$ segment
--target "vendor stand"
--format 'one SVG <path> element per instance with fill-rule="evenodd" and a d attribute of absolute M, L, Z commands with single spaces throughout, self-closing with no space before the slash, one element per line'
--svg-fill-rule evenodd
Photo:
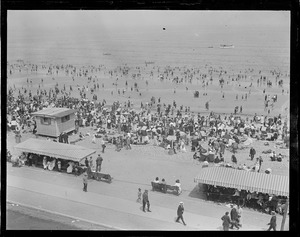
<path fill-rule="evenodd" d="M 32 154 L 33 158 L 32 165 L 34 166 L 43 167 L 43 157 L 45 156 L 51 158 L 52 160 L 55 159 L 61 162 L 61 171 L 68 171 L 68 167 L 70 167 L 71 162 L 73 167 L 75 163 L 79 168 L 85 158 L 95 153 L 96 151 L 91 149 L 80 146 L 61 143 L 45 140 L 31 138 L 16 145 L 14 148 L 19 151 Z M 77 174 L 79 174 L 85 170 L 82 165 Z M 59 170 L 56 164 L 55 170 Z"/>
<path fill-rule="evenodd" d="M 220 167 L 211 167 L 203 168 L 197 177 L 194 178 L 194 183 L 203 184 L 206 188 L 205 192 L 210 199 L 217 199 L 232 202 L 239 201 L 245 201 L 247 193 L 252 195 L 252 200 L 256 206 L 263 210 L 267 209 L 267 205 L 272 203 L 265 199 L 265 205 L 257 206 L 257 201 L 259 196 L 269 196 L 285 202 L 289 194 L 289 176 L 284 176 L 269 174 L 254 172 L 226 167 L 218 166 Z M 240 196 L 236 196 L 237 190 Z M 274 206 L 276 211 L 275 204 Z"/>

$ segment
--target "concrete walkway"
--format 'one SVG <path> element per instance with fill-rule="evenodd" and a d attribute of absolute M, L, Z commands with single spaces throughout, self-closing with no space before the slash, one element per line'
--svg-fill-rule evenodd
<path fill-rule="evenodd" d="M 26 167 L 20 168 L 15 168 L 9 167 L 7 179 L 7 200 L 13 202 L 58 214 L 61 214 L 76 219 L 106 226 L 109 228 L 123 230 L 221 230 L 221 216 L 230 209 L 224 206 L 213 205 L 196 199 L 177 196 L 170 194 L 164 194 L 150 191 L 149 195 L 152 212 L 148 212 L 144 213 L 140 203 L 135 202 L 136 192 L 134 184 L 126 184 L 119 182 L 114 182 L 110 184 L 90 180 L 87 193 L 82 191 L 82 178 L 54 172 L 45 171 L 40 169 Z M 270 216 L 250 211 L 243 211 L 243 228 L 240 230 L 262 230 L 266 229 Z M 176 223 L 175 224 L 176 212 L 179 201 L 183 201 L 185 206 L 184 218 L 188 226 Z M 132 195 L 124 194 L 123 190 L 131 190 Z M 279 216 L 277 222 L 280 224 L 281 220 Z"/>

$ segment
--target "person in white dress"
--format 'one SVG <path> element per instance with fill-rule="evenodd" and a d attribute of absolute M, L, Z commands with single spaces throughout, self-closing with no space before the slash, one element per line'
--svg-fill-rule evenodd
<path fill-rule="evenodd" d="M 181 140 L 180 145 L 180 151 L 182 152 L 186 152 L 186 148 L 184 144 L 184 142 L 185 141 Z"/>
<path fill-rule="evenodd" d="M 46 156 L 44 156 L 43 161 L 43 167 L 45 171 L 47 168 L 47 160 Z"/>
<path fill-rule="evenodd" d="M 72 173 L 74 164 L 73 162 L 69 162 L 68 164 L 69 166 L 67 168 L 67 173 Z"/>
<path fill-rule="evenodd" d="M 96 138 L 95 134 L 93 134 L 92 139 L 92 143 L 96 144 L 94 143 L 96 143 Z"/>
<path fill-rule="evenodd" d="M 239 226 L 242 227 L 242 218 L 241 220 L 242 214 L 242 209 L 240 205 L 238 204 L 236 207 L 236 209 L 238 217 L 239 222 L 238 223 Z"/>
<path fill-rule="evenodd" d="M 181 191 L 182 193 L 181 184 L 179 180 L 178 178 L 175 182 L 174 186 L 176 186 L 180 189 L 178 191 L 180 195 Z"/>

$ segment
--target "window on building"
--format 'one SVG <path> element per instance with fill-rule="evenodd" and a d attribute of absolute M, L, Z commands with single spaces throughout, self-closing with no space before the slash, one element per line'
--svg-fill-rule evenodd
<path fill-rule="evenodd" d="M 41 124 L 46 125 L 51 125 L 51 118 L 43 117 L 41 117 Z"/>
<path fill-rule="evenodd" d="M 70 120 L 70 115 L 66 115 L 68 116 L 65 116 L 61 118 L 62 122 L 62 123 Z"/>

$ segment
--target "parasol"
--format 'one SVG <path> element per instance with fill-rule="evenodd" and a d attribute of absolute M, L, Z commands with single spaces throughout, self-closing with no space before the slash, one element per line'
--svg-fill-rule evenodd
<path fill-rule="evenodd" d="M 145 123 L 143 122 L 139 122 L 139 126 L 145 126 Z"/>
<path fill-rule="evenodd" d="M 142 130 L 146 130 L 147 128 L 147 126 L 144 126 L 140 129 Z"/>
<path fill-rule="evenodd" d="M 176 136 L 171 136 L 169 135 L 166 139 L 170 141 L 175 141 L 176 140 Z"/>

